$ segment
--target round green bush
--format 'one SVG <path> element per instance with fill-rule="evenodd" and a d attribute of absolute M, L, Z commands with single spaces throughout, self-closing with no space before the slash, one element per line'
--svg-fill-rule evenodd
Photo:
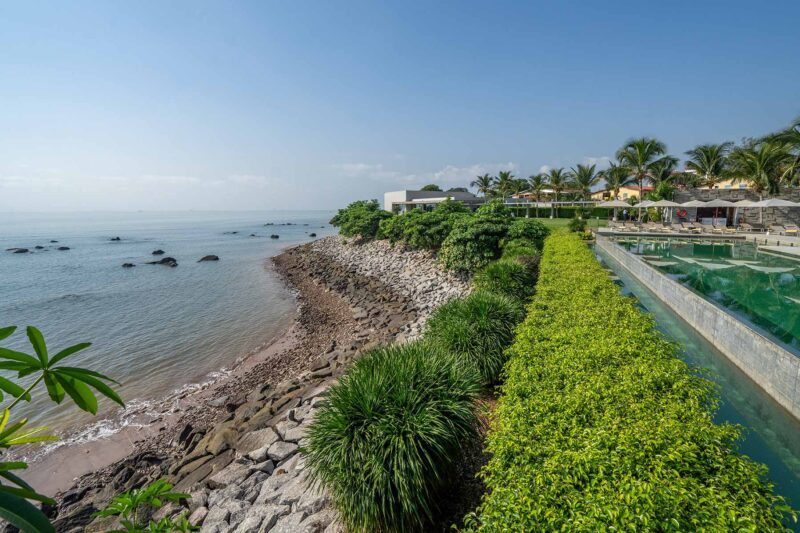
<path fill-rule="evenodd" d="M 432 344 L 473 365 L 480 373 L 485 385 L 497 383 L 506 359 L 505 350 L 513 340 L 515 327 L 524 318 L 524 309 L 518 300 L 505 295 L 482 291 L 478 291 L 465 298 L 453 300 L 439 307 L 428 321 L 424 338 Z"/>
<path fill-rule="evenodd" d="M 508 228 L 506 220 L 500 217 L 488 216 L 461 217 L 454 225 L 452 230 L 444 241 L 439 254 L 439 260 L 444 269 L 466 272 L 473 272 L 499 257 L 500 253 L 500 243 L 505 236 Z"/>
<path fill-rule="evenodd" d="M 543 246 L 544 240 L 550 233 L 549 229 L 542 223 L 534 219 L 519 218 L 510 223 L 507 235 L 507 240 L 524 239 L 533 243 L 539 250 Z"/>
<path fill-rule="evenodd" d="M 587 224 L 585 220 L 581 218 L 574 218 L 570 220 L 568 225 L 570 232 L 584 232 L 586 228 Z"/>
<path fill-rule="evenodd" d="M 476 273 L 472 281 L 473 287 L 477 290 L 487 291 L 504 295 L 524 301 L 534 294 L 535 286 L 535 273 L 524 264 L 513 259 L 501 259 L 488 265 Z"/>
<path fill-rule="evenodd" d="M 376 200 L 364 200 L 353 202 L 343 209 L 338 210 L 337 214 L 330 220 L 330 224 L 339 228 L 340 234 L 344 236 L 359 236 L 369 239 L 373 238 L 377 235 L 381 221 L 393 217 L 393 214 L 382 209 Z"/>
<path fill-rule="evenodd" d="M 413 343 L 400 346 L 377 348 L 364 353 L 329 392 L 309 429 L 307 446 L 304 450 L 312 480 L 329 490 L 341 518 L 350 531 L 405 531 L 422 529 L 434 519 L 442 491 L 452 478 L 461 455 L 462 447 L 477 436 L 476 400 L 480 392 L 480 378 L 473 368 L 426 344 Z"/>

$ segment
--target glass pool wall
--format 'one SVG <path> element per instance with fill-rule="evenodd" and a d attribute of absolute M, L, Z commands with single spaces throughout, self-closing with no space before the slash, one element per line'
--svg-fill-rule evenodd
<path fill-rule="evenodd" d="M 721 404 L 716 416 L 716 421 L 738 424 L 743 427 L 743 438 L 739 447 L 740 452 L 768 466 L 770 479 L 775 483 L 775 490 L 786 498 L 791 506 L 796 509 L 800 508 L 800 422 L 779 405 L 713 346 L 610 257 L 595 249 L 601 262 L 607 267 L 624 294 L 634 296 L 643 310 L 651 314 L 657 322 L 658 329 L 681 346 L 680 357 L 705 377 L 715 382 L 720 392 Z M 800 524 L 793 524 L 794 531 L 800 531 Z"/>

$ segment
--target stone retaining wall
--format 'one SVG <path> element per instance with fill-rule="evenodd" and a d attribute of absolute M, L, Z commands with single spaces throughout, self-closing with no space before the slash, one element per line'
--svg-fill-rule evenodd
<path fill-rule="evenodd" d="M 721 308 L 664 275 L 635 255 L 628 252 L 605 237 L 597 236 L 596 247 L 627 270 L 734 363 L 774 399 L 795 417 L 800 419 L 800 358 L 759 333 Z"/>

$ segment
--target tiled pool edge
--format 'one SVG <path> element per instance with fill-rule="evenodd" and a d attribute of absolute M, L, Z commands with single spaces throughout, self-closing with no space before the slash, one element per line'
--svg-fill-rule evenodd
<path fill-rule="evenodd" d="M 735 364 L 796 418 L 800 420 L 800 359 L 717 306 L 666 276 L 640 258 L 628 252 L 605 237 L 597 236 L 596 246 L 634 276 Z"/>

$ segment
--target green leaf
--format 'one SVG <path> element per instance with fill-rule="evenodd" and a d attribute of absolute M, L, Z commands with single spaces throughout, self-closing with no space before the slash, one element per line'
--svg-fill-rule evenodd
<path fill-rule="evenodd" d="M 72 373 L 78 373 L 87 375 L 91 376 L 111 382 L 116 384 L 120 384 L 113 379 L 102 374 L 88 369 L 76 367 L 62 366 L 53 370 L 62 371 L 66 371 Z"/>
<path fill-rule="evenodd" d="M 11 470 L 18 470 L 25 469 L 28 467 L 27 463 L 20 461 L 13 462 L 0 462 L 0 472 L 3 472 Z"/>
<path fill-rule="evenodd" d="M 0 375 L 0 390 L 4 391 L 10 394 L 15 397 L 23 396 L 26 401 L 30 401 L 31 397 L 29 393 L 25 393 L 25 389 L 5 378 Z M 2 400 L 2 393 L 0 393 L 0 400 Z"/>
<path fill-rule="evenodd" d="M 27 499 L 31 499 L 48 503 L 55 503 L 54 499 L 38 493 L 32 489 L 12 487 L 5 485 L 0 485 L 0 492 L 2 492 L 18 496 Z"/>
<path fill-rule="evenodd" d="M 26 363 L 15 361 L 0 361 L 0 370 L 23 371 L 31 367 Z"/>
<path fill-rule="evenodd" d="M 0 328 L 0 340 L 2 340 L 10 336 L 18 328 L 15 326 L 7 326 L 9 327 Z"/>
<path fill-rule="evenodd" d="M 36 352 L 43 367 L 47 367 L 48 363 L 48 357 L 46 345 L 42 334 L 35 326 L 28 326 L 26 330 L 30 342 Z"/>
<path fill-rule="evenodd" d="M 53 366 L 63 359 L 77 352 L 87 348 L 91 346 L 91 343 L 80 343 L 69 347 L 62 350 L 55 355 L 51 360 L 49 366 L 52 367 Z"/>
<path fill-rule="evenodd" d="M 3 492 L 0 492 L 0 518 L 1 518 L 14 525 L 26 533 L 54 533 L 55 530 L 43 513 L 24 498 Z"/>
<path fill-rule="evenodd" d="M 66 369 L 62 367 L 55 370 L 54 373 L 59 374 L 65 374 L 74 379 L 82 382 L 95 388 L 99 392 L 113 401 L 124 407 L 124 403 L 120 396 L 110 387 L 104 383 L 99 379 L 81 372 L 79 372 L 74 369 Z"/>
<path fill-rule="evenodd" d="M 41 363 L 35 358 L 27 354 L 20 352 L 4 348 L 0 348 L 0 359 L 7 359 L 20 362 L 25 363 L 30 366 L 37 368 L 41 368 Z"/>
<path fill-rule="evenodd" d="M 52 373 L 54 377 L 79 408 L 92 414 L 96 414 L 97 410 L 97 400 L 95 396 L 85 384 L 69 376 L 58 373 Z"/>
<path fill-rule="evenodd" d="M 65 392 L 62 386 L 54 379 L 52 375 L 49 372 L 44 374 L 44 381 L 49 395 L 51 399 L 55 402 L 60 404 L 64 397 Z"/>

